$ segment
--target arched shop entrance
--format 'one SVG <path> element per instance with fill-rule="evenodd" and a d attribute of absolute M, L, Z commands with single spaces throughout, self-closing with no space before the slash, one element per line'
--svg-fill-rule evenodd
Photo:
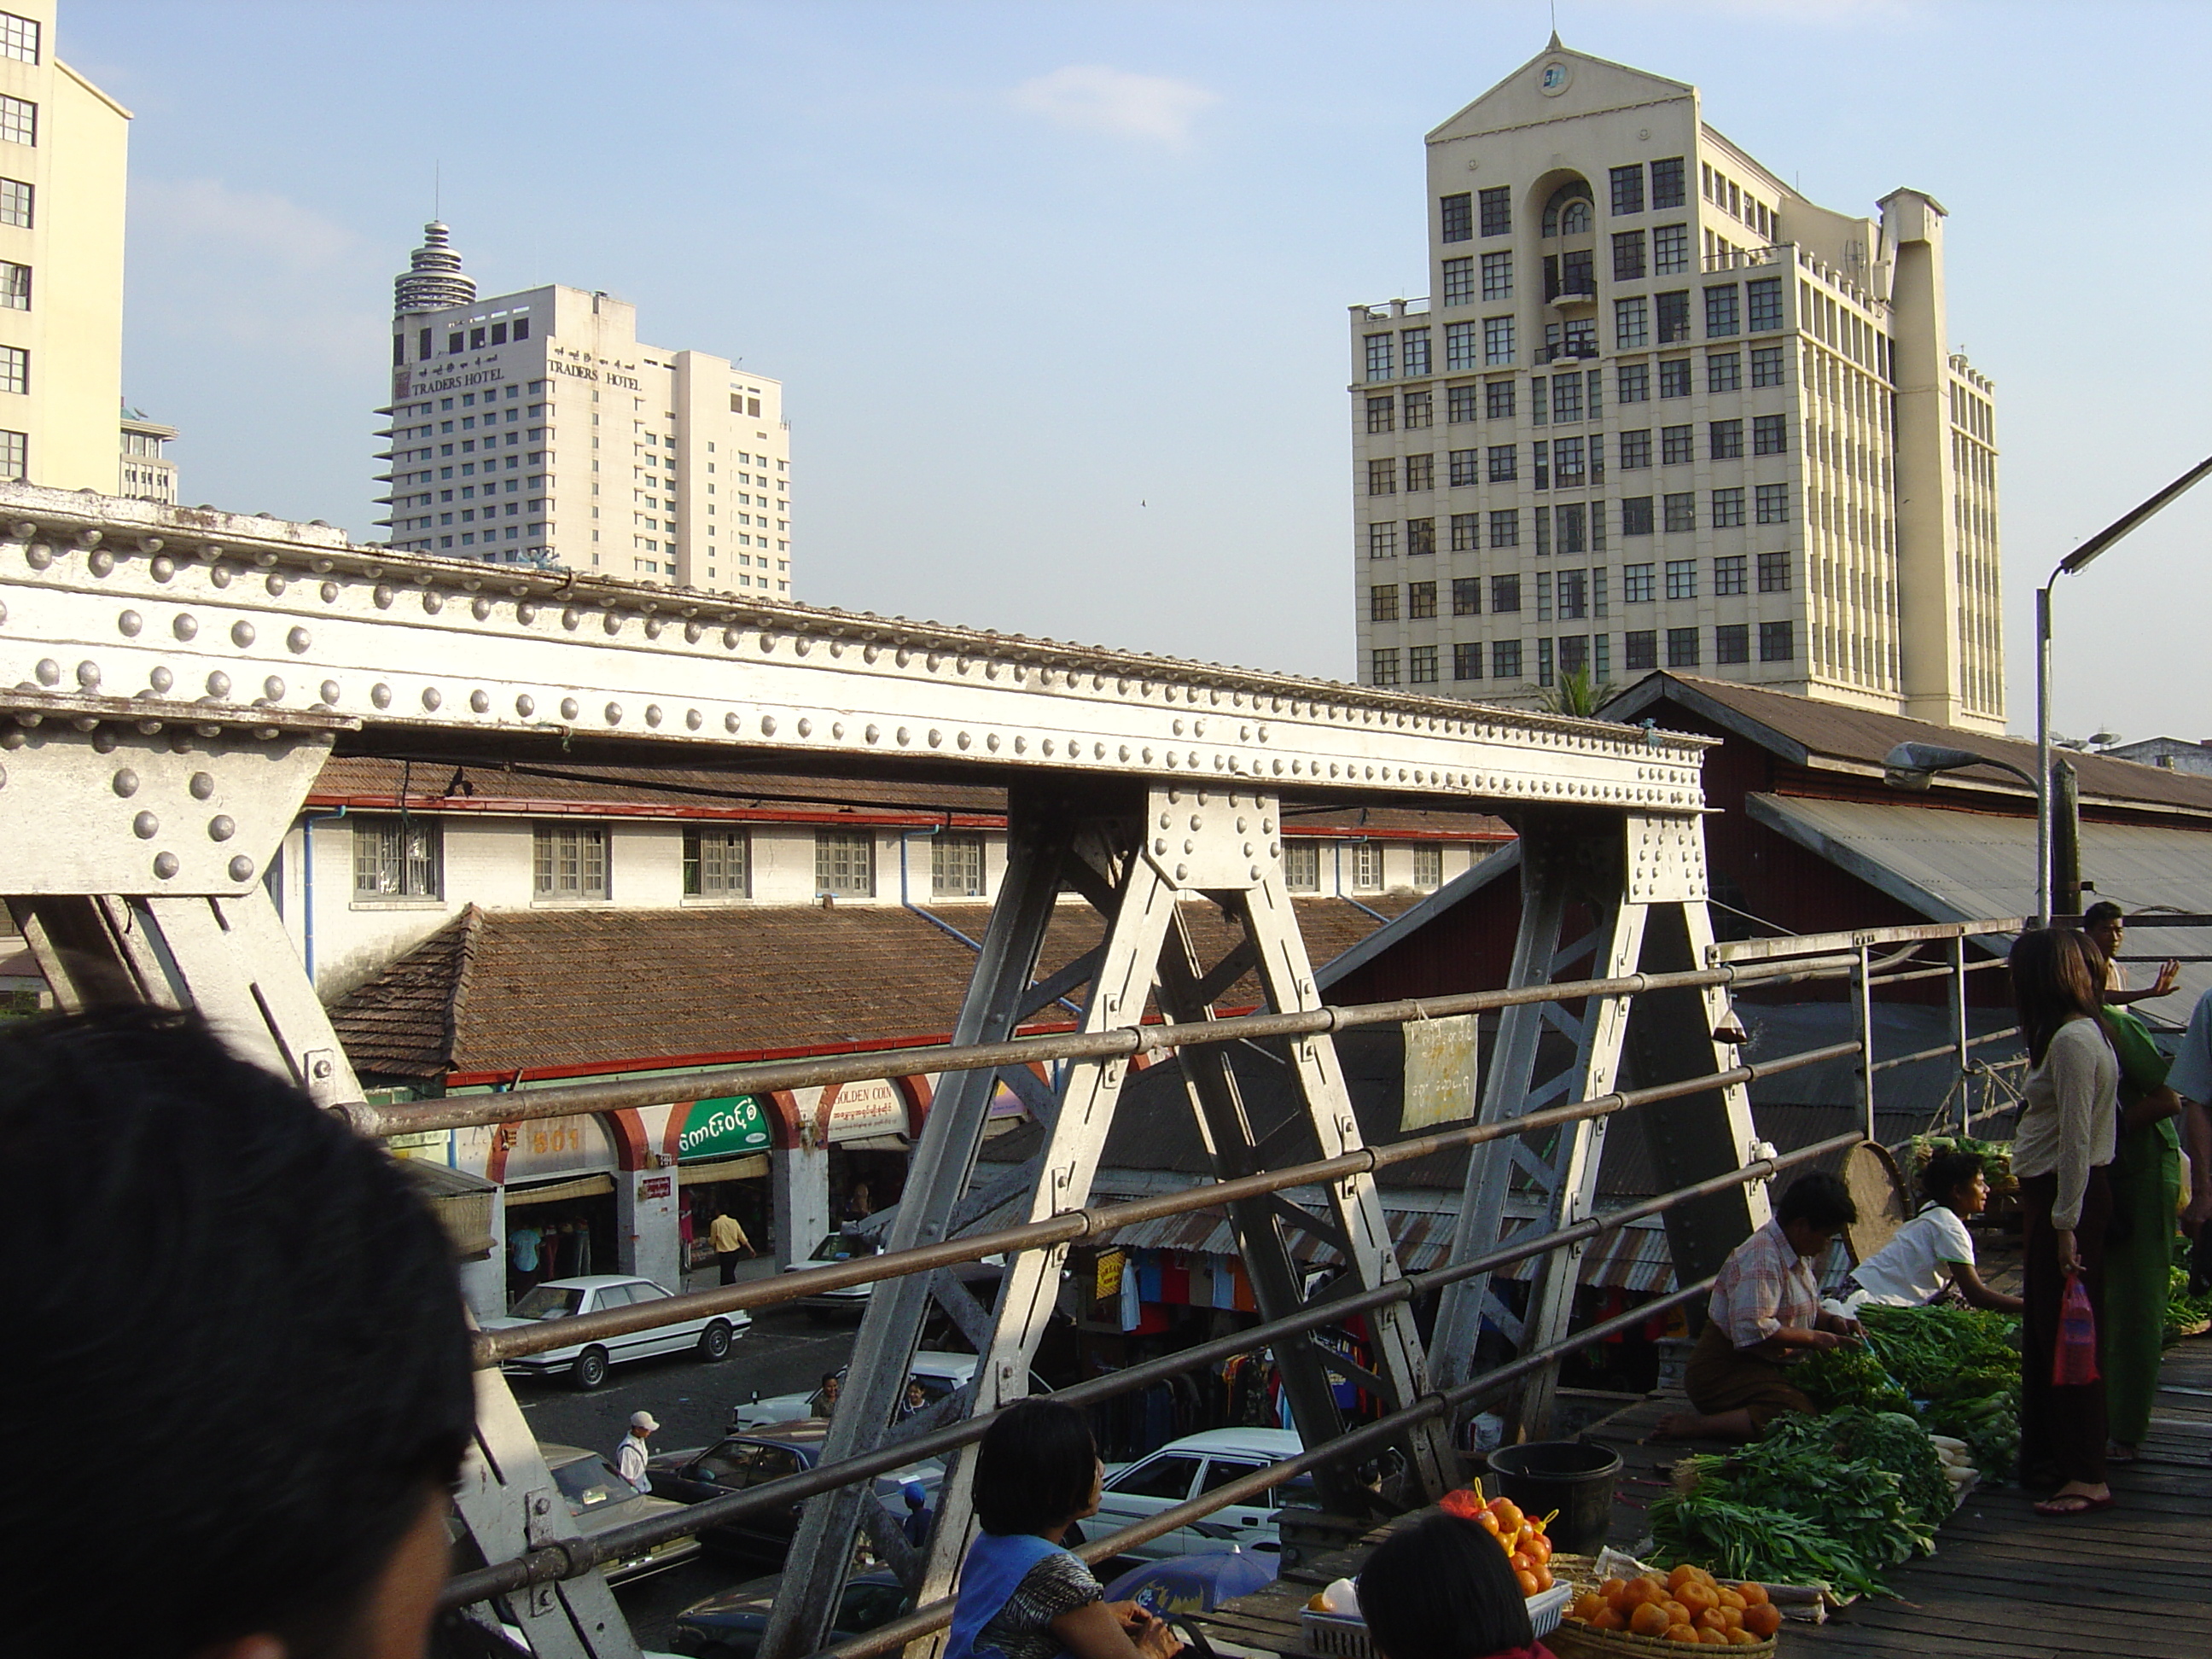
<path fill-rule="evenodd" d="M 714 1216 L 726 1211 L 741 1225 L 757 1255 L 768 1258 L 775 1254 L 770 1180 L 771 1103 L 748 1094 L 698 1101 L 670 1115 L 666 1151 L 676 1160 L 683 1200 L 679 1225 L 686 1273 L 714 1268 L 718 1261 L 708 1233 Z"/>

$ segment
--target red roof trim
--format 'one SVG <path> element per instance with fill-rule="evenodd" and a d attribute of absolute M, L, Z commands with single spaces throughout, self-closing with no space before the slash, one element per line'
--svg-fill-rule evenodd
<path fill-rule="evenodd" d="M 307 807 L 320 811 L 342 806 L 349 811 L 398 812 L 532 817 L 619 817 L 720 822 L 736 821 L 836 824 L 861 823 L 893 827 L 937 827 L 949 824 L 955 829 L 1004 830 L 1004 816 L 962 812 L 884 811 L 880 809 L 822 810 L 762 808 L 725 808 L 684 804 L 665 805 L 484 797 L 410 796 L 404 801 L 391 794 L 356 795 L 310 792 Z"/>

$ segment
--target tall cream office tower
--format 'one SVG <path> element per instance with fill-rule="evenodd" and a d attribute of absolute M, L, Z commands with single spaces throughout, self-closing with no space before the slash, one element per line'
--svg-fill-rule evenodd
<path fill-rule="evenodd" d="M 395 287 L 391 398 L 382 483 L 392 545 L 499 562 L 541 564 L 673 586 L 790 597 L 789 450 L 780 384 L 707 354 L 640 343 L 634 306 L 604 295 L 552 285 L 480 301 L 443 224 L 433 222 Z"/>
<path fill-rule="evenodd" d="M 1905 188 L 1882 198 L 1877 220 L 1817 207 L 1703 122 L 1696 88 L 1551 46 L 1427 137 L 1431 299 L 1352 308 L 1358 645 L 1362 679 L 1527 706 L 1575 673 L 1620 685 L 1656 667 L 1758 684 L 1836 702 L 1992 732 L 2005 729 L 1992 386 L 1946 343 L 1942 206 Z"/>

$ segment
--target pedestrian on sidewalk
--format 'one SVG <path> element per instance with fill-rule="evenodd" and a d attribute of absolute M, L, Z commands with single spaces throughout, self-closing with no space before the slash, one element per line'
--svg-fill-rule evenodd
<path fill-rule="evenodd" d="M 718 1257 L 720 1284 L 726 1285 L 734 1282 L 738 1263 L 745 1256 L 753 1254 L 753 1247 L 740 1224 L 724 1209 L 718 1207 L 709 1229 L 709 1241 Z"/>
<path fill-rule="evenodd" d="M 630 1416 L 629 1431 L 617 1452 L 617 1472 L 641 1493 L 650 1493 L 652 1488 L 647 1469 L 650 1436 L 660 1426 L 650 1413 L 640 1410 Z"/>

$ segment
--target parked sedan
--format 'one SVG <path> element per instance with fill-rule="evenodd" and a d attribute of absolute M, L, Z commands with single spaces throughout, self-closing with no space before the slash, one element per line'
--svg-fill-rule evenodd
<path fill-rule="evenodd" d="M 623 1335 L 569 1345 L 507 1360 L 501 1368 L 509 1375 L 544 1376 L 564 1374 L 578 1389 L 592 1389 L 603 1384 L 612 1363 L 694 1349 L 709 1364 L 727 1358 L 733 1340 L 750 1327 L 750 1316 L 742 1310 L 685 1320 Z M 672 1292 L 649 1279 L 615 1275 L 596 1275 L 546 1281 L 532 1288 L 516 1302 L 507 1316 L 482 1322 L 486 1331 L 512 1330 L 668 1298 Z"/>
<path fill-rule="evenodd" d="M 780 1577 L 755 1580 L 694 1604 L 678 1616 L 669 1639 L 673 1650 L 693 1659 L 754 1659 L 763 1637 Z M 869 1632 L 914 1610 L 914 1599 L 890 1572 L 878 1571 L 849 1579 L 845 1587 L 829 1639 L 835 1644 Z"/>
<path fill-rule="evenodd" d="M 924 1348 L 915 1352 L 908 1371 L 909 1389 L 919 1387 L 921 1399 L 917 1409 L 926 1409 L 971 1382 L 981 1359 L 975 1354 L 943 1352 Z M 819 1388 L 811 1392 L 752 1398 L 732 1407 L 729 1427 L 732 1433 L 756 1430 L 766 1425 L 826 1415 L 826 1405 Z M 1030 1392 L 1038 1395 L 1051 1392 L 1048 1386 L 1033 1372 L 1030 1377 Z"/>
<path fill-rule="evenodd" d="M 589 1536 L 676 1510 L 681 1506 L 669 1500 L 641 1493 L 621 1475 L 605 1455 L 579 1448 L 548 1443 L 542 1449 L 555 1483 L 581 1532 Z M 604 1571 L 609 1583 L 621 1582 L 660 1572 L 700 1553 L 701 1545 L 696 1538 L 678 1536 L 608 1564 Z"/>
<path fill-rule="evenodd" d="M 829 1424 L 817 1418 L 769 1425 L 750 1432 L 730 1435 L 710 1448 L 671 1453 L 649 1460 L 648 1471 L 654 1496 L 688 1504 L 744 1490 L 813 1468 L 819 1462 Z M 800 1505 L 793 1503 L 747 1514 L 702 1531 L 700 1540 L 713 1549 L 781 1565 L 797 1526 Z M 943 1480 L 943 1464 L 933 1458 L 875 1477 L 873 1486 L 896 1517 L 907 1513 L 903 1490 L 909 1483 L 933 1493 Z"/>
<path fill-rule="evenodd" d="M 1095 1540 L 1303 1451 L 1302 1439 L 1293 1430 L 1234 1427 L 1188 1436 L 1108 1474 L 1103 1485 L 1097 1518 L 1085 1522 L 1086 1534 Z M 1279 1550 L 1277 1512 L 1287 1503 L 1312 1503 L 1310 1478 L 1302 1477 L 1247 1501 L 1217 1511 L 1205 1521 L 1176 1530 L 1126 1551 L 1131 1559 L 1146 1560 L 1222 1549 L 1232 1544 L 1258 1553 Z"/>

